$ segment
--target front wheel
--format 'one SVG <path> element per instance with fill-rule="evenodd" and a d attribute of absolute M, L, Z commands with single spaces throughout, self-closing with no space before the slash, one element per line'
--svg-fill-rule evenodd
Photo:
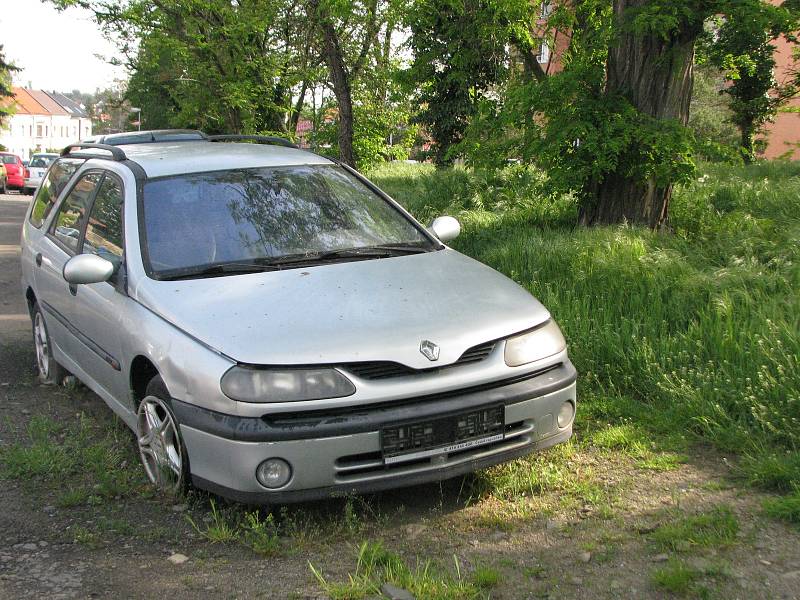
<path fill-rule="evenodd" d="M 34 302 L 32 309 L 32 328 L 35 347 L 38 376 L 41 383 L 47 385 L 57 385 L 61 383 L 65 376 L 66 372 L 53 356 L 51 339 L 42 313 L 38 303 Z"/>
<path fill-rule="evenodd" d="M 178 423 L 169 404 L 169 395 L 163 380 L 157 376 L 152 379 L 148 385 L 145 398 L 140 403 L 137 413 L 137 443 L 142 462 L 149 480 L 162 492 L 171 496 L 177 496 L 187 488 L 188 458 L 180 433 Z"/>

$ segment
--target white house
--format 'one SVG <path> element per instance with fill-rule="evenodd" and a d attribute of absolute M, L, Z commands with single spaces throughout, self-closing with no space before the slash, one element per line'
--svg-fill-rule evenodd
<path fill-rule="evenodd" d="M 88 113 L 80 106 L 62 94 L 15 87 L 13 91 L 14 114 L 6 119 L 4 128 L 0 130 L 0 142 L 7 150 L 20 156 L 24 160 L 28 160 L 33 152 L 63 149 L 69 143 L 92 136 L 92 125 Z"/>

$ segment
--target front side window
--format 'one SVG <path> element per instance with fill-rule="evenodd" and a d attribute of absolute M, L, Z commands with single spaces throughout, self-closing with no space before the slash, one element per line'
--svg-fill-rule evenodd
<path fill-rule="evenodd" d="M 149 257 L 150 269 L 157 275 L 167 276 L 200 267 L 218 264 L 241 263 L 275 264 L 293 258 L 329 257 L 337 252 L 385 248 L 426 251 L 435 245 L 405 216 L 345 169 L 338 166 L 299 166 L 220 171 L 163 178 L 145 184 L 142 200 L 145 230 L 145 256 Z"/>
<path fill-rule="evenodd" d="M 123 193 L 121 184 L 115 177 L 106 175 L 97 192 L 87 223 L 82 253 L 87 254 L 95 254 L 112 262 L 117 267 L 121 264 L 123 252 L 123 240 L 122 219 Z"/>
<path fill-rule="evenodd" d="M 71 177 L 84 161 L 79 159 L 61 159 L 56 162 L 43 179 L 36 195 L 30 217 L 31 224 L 38 228 L 48 217 L 56 200 Z"/>
<path fill-rule="evenodd" d="M 78 250 L 80 235 L 86 223 L 89 207 L 96 188 L 102 176 L 100 172 L 89 172 L 81 177 L 63 201 L 51 227 L 50 233 L 70 252 L 74 254 Z"/>

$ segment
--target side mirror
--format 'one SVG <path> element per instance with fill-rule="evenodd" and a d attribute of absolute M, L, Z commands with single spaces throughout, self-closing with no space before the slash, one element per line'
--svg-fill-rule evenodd
<path fill-rule="evenodd" d="M 92 254 L 81 254 L 73 257 L 66 262 L 63 269 L 63 276 L 66 281 L 71 284 L 84 284 L 97 283 L 106 281 L 113 275 L 115 268 L 113 263 L 99 256 Z"/>
<path fill-rule="evenodd" d="M 445 242 L 455 239 L 460 234 L 461 228 L 458 220 L 450 216 L 441 216 L 434 220 L 429 229 L 440 241 Z"/>

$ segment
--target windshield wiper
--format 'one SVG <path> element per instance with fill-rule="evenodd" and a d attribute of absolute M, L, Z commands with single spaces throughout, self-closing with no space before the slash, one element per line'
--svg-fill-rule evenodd
<path fill-rule="evenodd" d="M 235 274 L 244 274 L 280 270 L 280 266 L 268 264 L 256 263 L 251 263 L 223 263 L 210 265 L 206 267 L 173 274 L 162 277 L 162 280 L 172 281 L 217 276 Z"/>
<path fill-rule="evenodd" d="M 413 245 L 404 245 L 384 245 L 360 247 L 319 252 L 300 255 L 293 255 L 271 259 L 258 263 L 267 265 L 280 266 L 317 263 L 345 259 L 357 259 L 384 258 L 429 252 L 429 248 Z"/>

